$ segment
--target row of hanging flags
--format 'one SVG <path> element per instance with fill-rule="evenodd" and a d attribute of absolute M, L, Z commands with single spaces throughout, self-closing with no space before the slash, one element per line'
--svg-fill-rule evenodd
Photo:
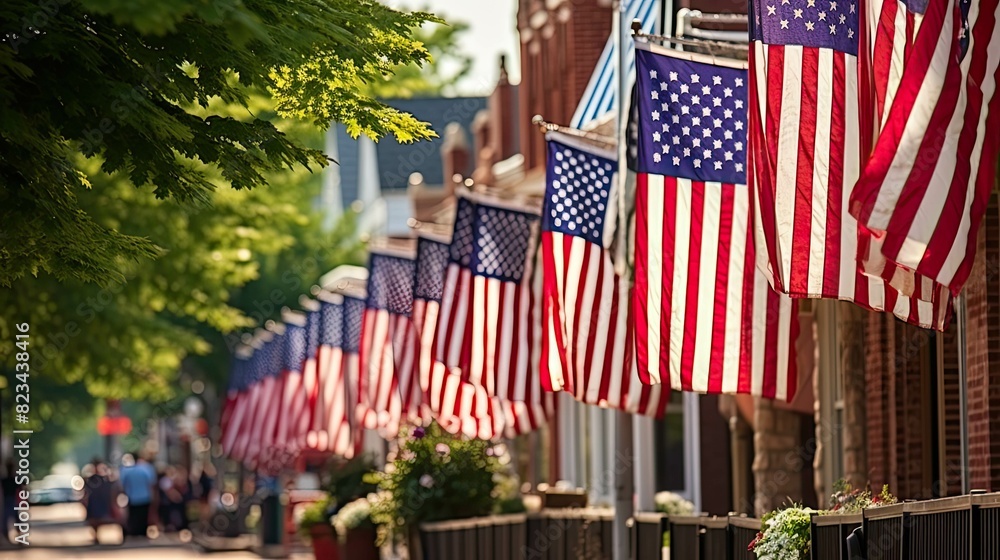
<path fill-rule="evenodd" d="M 843 299 L 920 326 L 943 331 L 975 257 L 975 239 L 993 184 L 1000 125 L 996 97 L 1000 34 L 995 32 L 1000 0 L 880 1 L 761 0 L 750 3 L 748 60 L 732 60 L 636 42 L 636 76 L 623 173 L 616 156 L 578 135 L 549 132 L 544 201 L 502 200 L 484 193 L 459 192 L 451 235 L 420 227 L 413 241 L 371 247 L 367 288 L 326 291 L 306 314 L 264 333 L 236 355 L 223 419 L 224 447 L 231 457 L 264 468 L 285 463 L 304 449 L 350 456 L 358 452 L 366 428 L 391 439 L 403 424 L 436 421 L 452 433 L 481 438 L 510 437 L 536 429 L 554 414 L 554 392 L 565 391 L 580 402 L 657 417 L 663 414 L 670 389 L 791 400 L 796 390 L 797 298 Z"/>

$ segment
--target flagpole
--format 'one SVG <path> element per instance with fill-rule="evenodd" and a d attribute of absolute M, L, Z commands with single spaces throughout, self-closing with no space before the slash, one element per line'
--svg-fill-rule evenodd
<path fill-rule="evenodd" d="M 630 545 L 628 521 L 633 515 L 634 497 L 633 421 L 630 414 L 623 411 L 616 411 L 614 418 L 616 423 L 614 456 L 609 464 L 614 466 L 615 486 L 615 501 L 613 535 L 613 560 L 626 560 L 630 558 Z M 624 102 L 628 94 L 628 82 L 625 50 L 631 37 L 630 22 L 625 16 L 626 0 L 618 0 L 614 15 L 616 51 L 617 79 L 616 111 L 620 153 L 627 140 L 625 135 L 628 105 Z M 618 179 L 620 186 L 625 184 L 624 174 L 620 172 Z M 623 166 L 625 160 L 621 159 L 619 164 Z"/>

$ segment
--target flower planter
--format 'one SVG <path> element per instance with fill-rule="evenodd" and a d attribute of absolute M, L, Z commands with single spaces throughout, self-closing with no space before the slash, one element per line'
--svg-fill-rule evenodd
<path fill-rule="evenodd" d="M 316 560 L 340 560 L 340 556 L 336 534 L 330 525 L 325 523 L 311 526 L 309 530 L 313 550 Z"/>
<path fill-rule="evenodd" d="M 362 527 L 348 530 L 345 540 L 340 545 L 341 557 L 345 559 L 356 560 L 379 560 L 379 550 L 375 544 L 376 534 L 375 529 L 370 527 Z"/>

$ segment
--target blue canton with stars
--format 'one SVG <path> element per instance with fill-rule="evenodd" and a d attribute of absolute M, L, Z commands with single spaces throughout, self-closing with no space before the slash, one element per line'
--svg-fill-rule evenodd
<path fill-rule="evenodd" d="M 456 263 L 466 269 L 470 266 L 473 249 L 473 229 L 475 217 L 475 204 L 468 199 L 459 197 L 457 201 L 456 215 L 450 247 L 449 261 Z"/>
<path fill-rule="evenodd" d="M 285 335 L 275 333 L 270 342 L 266 343 L 262 350 L 263 354 L 261 364 L 263 376 L 277 376 L 281 373 L 285 359 Z"/>
<path fill-rule="evenodd" d="M 746 126 L 747 74 L 745 70 L 696 62 L 637 49 L 636 54 L 637 69 L 638 131 L 638 171 L 699 181 L 746 184 Z"/>
<path fill-rule="evenodd" d="M 306 347 L 307 353 L 307 357 L 315 356 L 319 342 L 320 320 L 320 312 L 317 310 L 308 312 L 306 328 L 307 336 L 307 343 Z"/>
<path fill-rule="evenodd" d="M 857 0 L 752 0 L 750 7 L 750 39 L 773 45 L 799 45 L 807 47 L 835 49 L 856 56 L 858 52 L 859 18 L 859 6 Z"/>
<path fill-rule="evenodd" d="M 342 314 L 343 310 L 342 305 L 330 302 L 324 302 L 321 304 L 320 317 L 320 343 L 325 346 L 332 347 L 341 347 L 342 343 L 342 338 L 343 321 Z"/>
<path fill-rule="evenodd" d="M 598 245 L 603 245 L 603 235 L 613 178 L 617 164 L 614 160 L 594 155 L 556 141 L 549 141 L 546 174 L 546 190 L 542 226 L 544 231 L 554 231 L 583 238 Z"/>
<path fill-rule="evenodd" d="M 343 351 L 350 353 L 355 353 L 359 352 L 363 317 L 365 306 L 364 300 L 348 296 L 344 296 L 343 305 Z"/>
<path fill-rule="evenodd" d="M 415 268 L 415 260 L 376 253 L 372 253 L 370 257 L 367 302 L 368 307 L 376 309 L 383 309 L 394 314 L 408 316 L 412 313 L 413 295 L 413 283 Z"/>
<path fill-rule="evenodd" d="M 532 214 L 478 203 L 475 209 L 474 236 L 474 252 L 471 264 L 471 269 L 475 275 L 493 278 L 508 282 L 520 282 L 525 270 L 527 256 L 532 234 L 532 226 L 538 217 Z"/>
<path fill-rule="evenodd" d="M 414 292 L 414 297 L 428 301 L 441 301 L 443 294 L 444 277 L 449 255 L 449 244 L 425 238 L 418 238 L 416 274 Z"/>
<path fill-rule="evenodd" d="M 306 328 L 300 325 L 287 325 L 285 336 L 284 361 L 283 366 L 285 371 L 298 371 L 306 356 L 307 335 Z"/>

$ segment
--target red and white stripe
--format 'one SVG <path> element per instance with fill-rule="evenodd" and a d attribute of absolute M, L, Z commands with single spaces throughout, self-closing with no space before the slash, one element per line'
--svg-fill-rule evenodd
<path fill-rule="evenodd" d="M 914 284 L 911 274 L 899 274 L 893 265 L 930 277 L 957 295 L 968 278 L 975 255 L 978 231 L 994 183 L 1000 134 L 995 133 L 1000 122 L 1000 105 L 995 94 L 1000 72 L 1000 3 L 996 0 L 972 0 L 968 17 L 971 33 L 968 51 L 961 63 L 958 38 L 961 27 L 957 0 L 930 1 L 923 17 L 911 15 L 901 3 L 894 8 L 900 15 L 895 20 L 881 19 L 873 46 L 875 83 L 886 73 L 886 59 L 900 63 L 887 65 L 893 73 L 888 82 L 895 89 L 882 106 L 883 123 L 873 151 L 851 196 L 851 212 L 877 237 L 879 254 L 865 267 L 905 291 Z M 921 21 L 915 29 L 900 26 L 902 16 Z M 894 9 L 887 1 L 886 12 Z"/>
<path fill-rule="evenodd" d="M 639 377 L 646 383 L 669 382 L 672 389 L 708 393 L 745 393 L 782 400 L 791 400 L 797 388 L 794 342 L 798 332 L 797 303 L 771 289 L 764 275 L 756 269 L 750 217 L 749 189 L 744 185 L 708 183 L 641 173 L 637 176 L 634 307 L 636 318 L 636 346 Z"/>
<path fill-rule="evenodd" d="M 947 324 L 951 301 L 942 287 L 906 297 L 878 277 L 863 274 L 859 266 L 870 250 L 867 235 L 860 235 L 857 221 L 849 212 L 851 192 L 860 173 L 863 144 L 867 137 L 861 133 L 863 116 L 871 113 L 867 105 L 860 107 L 858 58 L 832 49 L 796 46 L 768 45 L 756 40 L 750 47 L 748 123 L 748 179 L 753 197 L 756 254 L 757 264 L 775 289 L 795 297 L 832 298 L 851 301 L 869 309 L 889 312 L 910 323 L 942 330 Z"/>
<path fill-rule="evenodd" d="M 361 375 L 359 386 L 359 395 L 358 416 L 365 428 L 382 430 L 387 438 L 394 438 L 398 431 L 402 413 L 402 407 L 398 387 L 397 366 L 402 367 L 407 359 L 404 344 L 408 332 L 409 318 L 392 314 L 385 310 L 369 308 L 365 310 L 362 330 L 362 342 L 360 352 Z M 409 359 L 413 359 L 411 353 Z"/>

